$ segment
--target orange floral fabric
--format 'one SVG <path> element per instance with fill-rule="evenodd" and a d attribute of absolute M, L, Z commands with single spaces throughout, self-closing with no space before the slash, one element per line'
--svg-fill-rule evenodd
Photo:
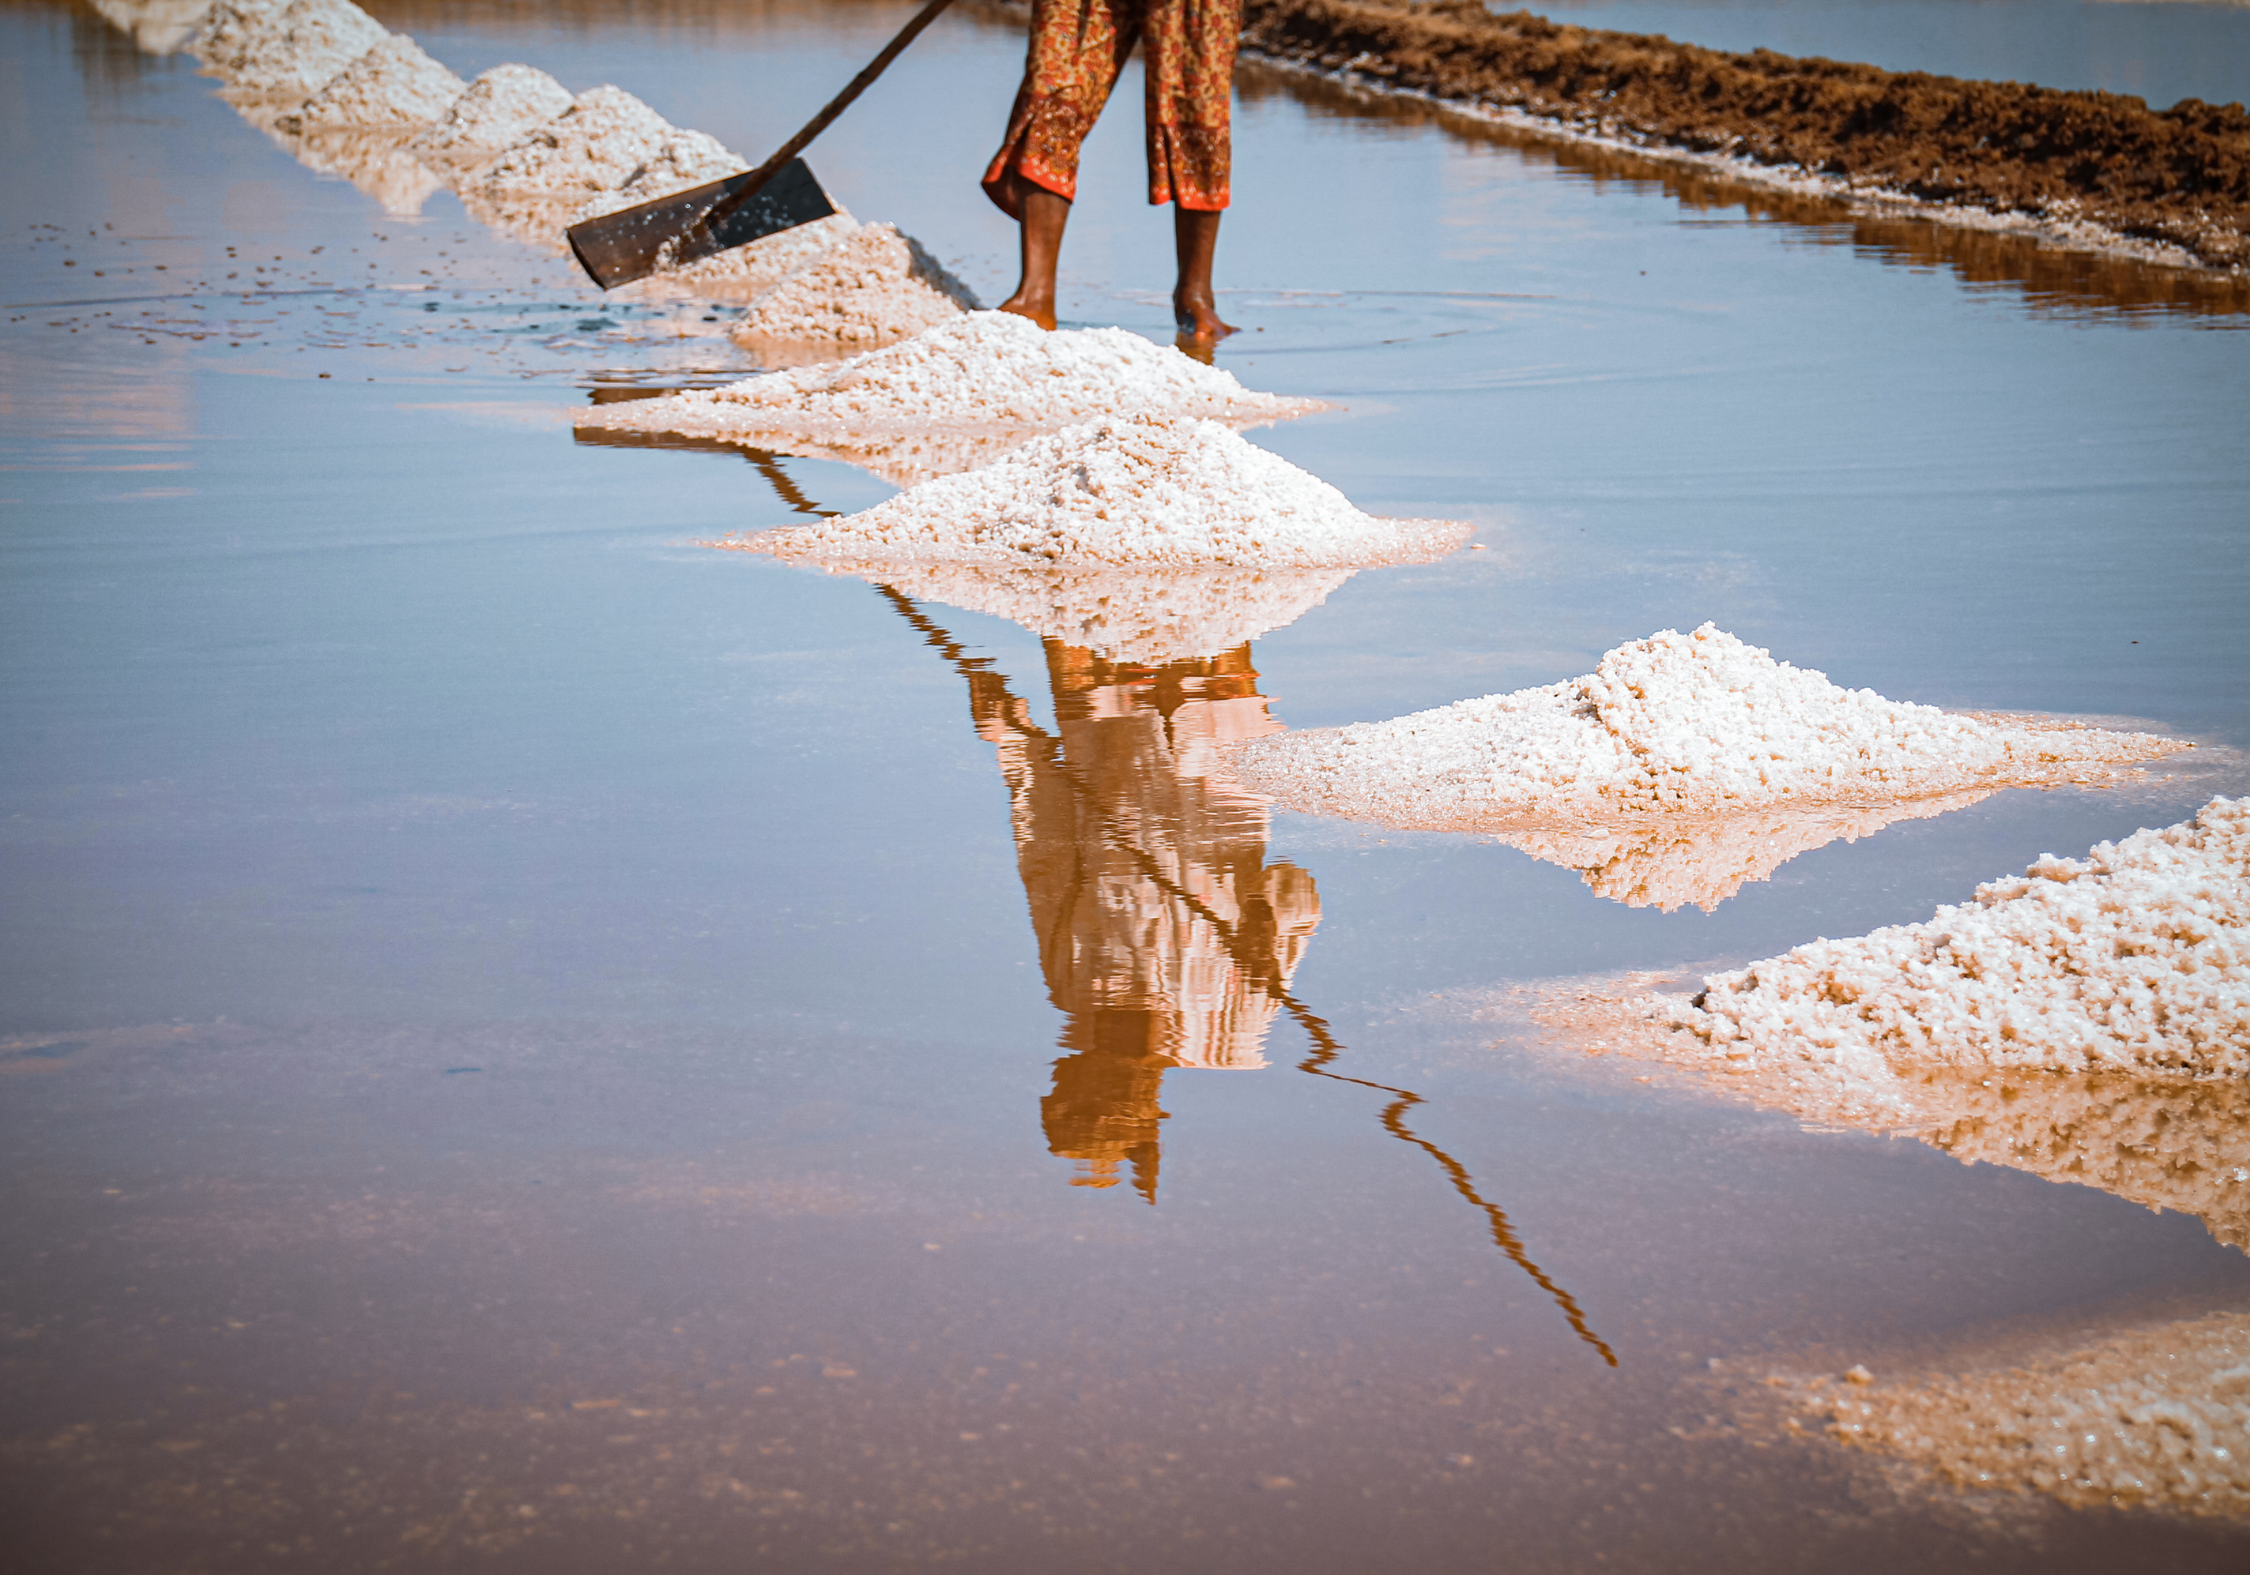
<path fill-rule="evenodd" d="M 987 194 L 1014 217 L 1021 217 L 998 184 L 1012 171 L 1066 198 L 1075 198 L 1079 149 L 1103 108 L 1136 42 L 1142 45 L 1150 202 L 1206 211 L 1222 210 L 1230 204 L 1230 115 L 1231 81 L 1241 23 L 1242 0 L 1035 0 L 1024 81 L 1013 107 L 1003 145 L 983 178 Z"/>

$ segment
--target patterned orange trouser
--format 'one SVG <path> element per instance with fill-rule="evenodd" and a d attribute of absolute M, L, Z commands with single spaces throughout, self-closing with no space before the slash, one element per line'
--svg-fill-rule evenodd
<path fill-rule="evenodd" d="M 982 181 L 989 196 L 1015 218 L 1017 206 L 998 184 L 1011 172 L 1066 198 L 1074 198 L 1080 147 L 1104 106 L 1137 40 L 1143 44 L 1147 149 L 1151 204 L 1176 199 L 1183 208 L 1216 212 L 1229 206 L 1231 80 L 1241 22 L 1241 0 L 1034 0 L 1025 78 L 1014 105 L 1003 144 Z"/>

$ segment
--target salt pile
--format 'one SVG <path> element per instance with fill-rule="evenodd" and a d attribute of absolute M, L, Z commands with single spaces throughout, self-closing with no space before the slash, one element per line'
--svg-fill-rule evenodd
<path fill-rule="evenodd" d="M 575 102 L 568 90 L 546 73 L 526 65 L 511 63 L 491 68 L 471 81 L 440 118 L 414 144 L 417 153 L 439 162 L 482 163 L 527 139 L 533 131 L 567 112 Z"/>
<path fill-rule="evenodd" d="M 222 73 L 247 48 L 251 35 L 267 27 L 286 9 L 289 0 L 221 0 L 209 8 L 186 50 L 208 70 Z"/>
<path fill-rule="evenodd" d="M 980 470 L 932 480 L 860 513 L 810 526 L 733 539 L 720 544 L 860 569 L 871 564 L 945 562 L 1071 567 L 1196 568 L 1219 564 L 1262 569 L 1337 568 L 1442 557 L 1466 540 L 1469 527 L 1446 521 L 1381 519 L 1361 513 L 1339 491 L 1212 421 L 1138 415 L 1076 425 L 1033 440 Z"/>
<path fill-rule="evenodd" d="M 427 126 L 442 119 L 465 90 L 463 81 L 424 52 L 410 37 L 393 34 L 359 57 L 280 123 L 285 130 L 306 133 L 335 129 L 392 128 L 398 130 Z"/>
<path fill-rule="evenodd" d="M 851 215 L 840 208 L 834 214 L 627 284 L 609 292 L 612 298 L 657 302 L 684 300 L 747 304 L 816 262 L 861 228 Z M 834 360 L 837 353 L 831 348 L 823 359 Z"/>
<path fill-rule="evenodd" d="M 132 36 L 137 47 L 145 53 L 160 56 L 175 53 L 188 44 L 213 7 L 212 0 L 93 0 L 93 8 L 111 25 Z"/>
<path fill-rule="evenodd" d="M 592 409 L 580 416 L 580 424 L 725 438 L 835 457 L 892 456 L 899 474 L 915 480 L 990 461 L 1034 434 L 1097 418 L 1147 412 L 1252 425 L 1326 409 L 1322 402 L 1252 392 L 1227 373 L 1119 328 L 1047 332 L 1011 313 L 978 312 L 940 323 L 909 340 L 832 366 L 783 372 L 713 389 Z"/>
<path fill-rule="evenodd" d="M 753 347 L 762 342 L 821 348 L 829 359 L 888 346 L 979 307 L 974 295 L 914 241 L 889 224 L 870 224 L 849 235 L 811 264 L 757 300 L 734 331 L 737 341 Z"/>
<path fill-rule="evenodd" d="M 873 564 L 856 571 L 830 562 L 822 565 L 834 573 L 853 572 L 917 600 L 933 601 L 1014 621 L 1042 637 L 1085 650 L 1106 661 L 1154 666 L 1230 651 L 1294 621 L 1319 604 L 1356 571 L 1349 569 L 1265 570 L 1228 567 L 1159 571 L 1108 569 L 1078 571 L 1021 565 L 923 561 Z"/>
<path fill-rule="evenodd" d="M 561 231 L 576 217 L 628 207 L 663 193 L 740 171 L 747 166 L 708 135 L 678 129 L 634 96 L 615 86 L 601 86 L 580 95 L 562 115 L 534 129 L 524 140 L 504 152 L 460 191 L 465 204 L 479 221 L 536 243 L 561 244 Z"/>
<path fill-rule="evenodd" d="M 2192 1320 L 2136 1328 L 1999 1369 L 1882 1383 L 1863 1369 L 1809 1387 L 1800 1403 L 1838 1442 L 1918 1463 L 1955 1488 L 2036 1492 L 2086 1509 L 2139 1505 L 2238 1519 L 2250 1513 L 2250 1315 L 2223 1312 Z"/>
<path fill-rule="evenodd" d="M 1708 981 L 1701 995 L 1668 1005 L 1669 1021 L 1722 1059 L 1769 1060 L 1798 1081 L 1843 1085 L 1875 1102 L 1899 1099 L 1892 1086 L 1903 1070 L 1927 1065 L 2150 1071 L 2209 1077 L 2250 1076 L 2250 799 L 2213 798 L 2192 821 L 2095 846 L 2084 861 L 2044 856 L 2022 875 L 1981 885 L 1969 904 L 1941 907 L 1931 919 L 1840 941 L 1821 940 Z"/>
<path fill-rule="evenodd" d="M 1736 812 L 1766 806 L 1875 801 L 1991 787 L 2086 779 L 2107 764 L 2152 758 L 2192 746 L 2151 735 L 2116 733 L 2028 720 L 1986 721 L 1838 687 L 1706 624 L 1687 636 L 1670 630 L 1615 648 L 1588 676 L 1381 722 L 1290 734 L 1245 749 L 1245 776 L 1295 809 L 1422 829 L 1491 830 L 1554 817 Z"/>
<path fill-rule="evenodd" d="M 301 100 L 314 94 L 359 57 L 389 37 L 387 30 L 349 0 L 294 0 L 283 10 L 266 14 L 263 24 L 249 17 L 233 48 L 221 56 L 205 56 L 205 64 L 225 75 L 230 92 L 244 97 Z"/>

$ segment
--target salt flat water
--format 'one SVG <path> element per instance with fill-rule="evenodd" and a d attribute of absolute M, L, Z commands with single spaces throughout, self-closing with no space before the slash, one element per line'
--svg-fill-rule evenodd
<path fill-rule="evenodd" d="M 1762 1417 L 1762 1374 L 1900 1362 L 2250 1306 L 2250 1266 L 2197 1218 L 1901 1139 L 1813 1130 L 1530 1030 L 1510 990 L 1634 970 L 1668 978 L 1913 919 L 2031 861 L 2190 815 L 2250 749 L 2250 322 L 2239 287 L 1741 192 L 1246 66 L 1220 272 L 1236 376 L 1345 408 L 1252 435 L 1374 512 L 1471 520 L 1481 549 L 1427 567 L 1363 571 L 1287 628 L 1164 673 L 1112 669 L 1001 620 L 692 544 L 890 495 L 869 473 L 806 458 L 573 441 L 567 416 L 590 399 L 754 370 L 701 321 L 601 299 L 567 265 L 484 232 L 442 191 L 409 217 L 291 161 L 175 55 L 149 54 L 87 6 L 0 5 L 0 719 L 0 1174 L 6 1175 L 4 1512 L 18 1563 L 37 1570 L 541 1569 L 1789 1570 L 2239 1568 L 2238 1521 L 1980 1496 Z M 1619 642 L 1708 621 L 1849 686 L 1943 706 L 2137 719 L 2205 746 L 2131 791 L 2012 793 L 1797 856 L 1708 911 L 1627 906 L 1512 848 L 1246 809 L 1179 765 L 1194 729 L 1367 720 L 1582 674 Z M 610 80 L 752 157 L 784 138 L 910 14 L 903 4 L 648 6 L 372 5 L 462 75 L 521 59 L 580 89 Z M 975 191 L 1021 67 L 1020 21 L 974 9 L 941 21 L 813 150 L 813 168 L 860 218 L 896 221 L 992 301 L 1012 283 L 1013 230 Z M 1168 337 L 1169 222 L 1144 206 L 1134 80 L 1091 141 L 1064 259 L 1064 319 Z M 1256 891 L 1292 948 L 1294 1013 L 1236 993 L 1221 1028 L 1104 1006 L 1098 958 L 1225 974 L 1225 939 L 1164 882 Z M 2204 95 L 2210 8 L 2118 6 L 2175 46 L 2179 91 Z M 1142 903 L 1074 952 L 1050 922 L 1075 871 Z M 1025 807 L 1067 777 L 1142 840 L 1053 832 Z M 1167 1068 L 1150 1046 L 1192 1030 L 1205 1059 Z"/>

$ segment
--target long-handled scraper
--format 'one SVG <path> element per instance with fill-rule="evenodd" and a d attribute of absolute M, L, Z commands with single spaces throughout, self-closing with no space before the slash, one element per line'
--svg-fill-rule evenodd
<path fill-rule="evenodd" d="M 952 0 L 930 0 L 840 94 L 759 168 L 570 226 L 566 233 L 573 252 L 588 273 L 605 291 L 833 214 L 835 209 L 799 154 L 856 99 Z"/>

